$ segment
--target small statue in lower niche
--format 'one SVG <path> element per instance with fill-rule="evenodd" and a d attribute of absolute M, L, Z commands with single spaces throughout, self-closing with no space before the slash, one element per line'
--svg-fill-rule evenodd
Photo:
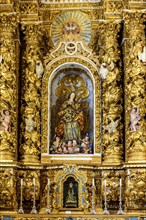
<path fill-rule="evenodd" d="M 74 185 L 71 181 L 68 186 L 68 194 L 65 201 L 65 207 L 77 207 L 77 199 L 75 195 L 74 189 Z"/>

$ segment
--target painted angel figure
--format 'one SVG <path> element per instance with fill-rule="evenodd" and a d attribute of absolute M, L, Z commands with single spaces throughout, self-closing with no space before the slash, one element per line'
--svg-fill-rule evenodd
<path fill-rule="evenodd" d="M 8 133 L 12 132 L 11 131 L 10 120 L 11 119 L 10 112 L 7 110 L 2 110 L 0 119 L 2 123 L 3 129 L 4 130 Z"/>
<path fill-rule="evenodd" d="M 135 132 L 138 128 L 139 130 L 139 126 L 138 123 L 141 118 L 138 112 L 138 108 L 137 107 L 133 107 L 131 110 L 130 114 L 131 116 L 131 120 L 130 124 L 131 132 Z"/>

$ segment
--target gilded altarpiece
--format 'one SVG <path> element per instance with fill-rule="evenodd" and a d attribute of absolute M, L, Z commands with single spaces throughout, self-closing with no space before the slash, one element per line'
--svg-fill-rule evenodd
<path fill-rule="evenodd" d="M 146 218 L 146 159 L 145 136 L 144 81 L 146 62 L 146 42 L 145 30 L 146 19 L 145 2 L 141 0 L 137 1 L 92 0 L 88 2 L 84 0 L 77 1 L 67 0 L 31 0 L 27 1 L 1 0 L 0 5 L 0 90 L 0 173 L 0 213 L 3 219 L 10 217 L 21 220 L 28 219 L 59 219 L 63 220 L 78 219 L 115 219 L 128 220 L 134 217 L 138 220 Z M 118 215 L 120 207 L 123 211 L 123 215 Z M 107 208 L 109 215 L 102 215 Z M 21 208 L 24 214 L 18 214 Z M 37 214 L 32 214 L 32 210 L 36 210 Z"/>

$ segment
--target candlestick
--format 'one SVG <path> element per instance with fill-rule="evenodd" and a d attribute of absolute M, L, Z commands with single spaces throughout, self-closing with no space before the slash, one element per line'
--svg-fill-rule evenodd
<path fill-rule="evenodd" d="M 45 213 L 48 214 L 50 214 L 51 213 L 50 208 L 50 179 L 48 178 L 47 192 L 47 205 Z"/>
<path fill-rule="evenodd" d="M 33 178 L 33 182 L 34 188 L 33 186 L 34 191 L 33 202 L 33 206 L 31 211 L 30 214 L 37 214 L 38 213 L 36 209 L 35 200 L 35 189 L 36 185 L 35 184 L 35 178 Z"/>
<path fill-rule="evenodd" d="M 20 184 L 20 207 L 18 211 L 18 214 L 24 214 L 23 205 L 22 207 L 23 194 L 22 195 L 23 191 L 22 193 L 23 187 L 23 180 L 21 177 Z"/>
<path fill-rule="evenodd" d="M 106 194 L 106 178 L 104 181 L 104 207 L 105 205 L 104 209 L 103 214 L 109 214 L 109 210 L 108 212 L 107 207 Z"/>
<path fill-rule="evenodd" d="M 117 214 L 124 214 L 123 210 L 122 209 L 122 179 L 120 177 L 120 191 L 119 204 L 119 210 Z"/>
<path fill-rule="evenodd" d="M 33 178 L 33 183 L 35 186 L 35 178 Z"/>
<path fill-rule="evenodd" d="M 128 191 L 130 191 L 130 185 L 129 187 L 130 181 L 130 170 L 128 170 Z"/>
<path fill-rule="evenodd" d="M 95 194 L 94 185 L 95 187 L 94 177 L 92 180 L 92 209 L 90 214 L 96 214 L 95 207 Z"/>
<path fill-rule="evenodd" d="M 20 181 L 22 187 L 23 184 L 23 179 L 21 177 Z"/>

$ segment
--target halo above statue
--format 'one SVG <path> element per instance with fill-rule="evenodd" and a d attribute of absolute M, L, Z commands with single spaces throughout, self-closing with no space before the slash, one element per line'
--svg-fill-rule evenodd
<path fill-rule="evenodd" d="M 79 12 L 65 12 L 57 16 L 57 18 L 53 21 L 51 29 L 52 31 L 52 40 L 55 46 L 56 45 L 62 40 L 64 41 L 66 35 L 66 37 L 67 37 L 71 36 L 72 40 L 74 38 L 82 39 L 87 44 L 89 44 L 91 36 L 91 23 L 89 18 L 85 13 Z"/>

